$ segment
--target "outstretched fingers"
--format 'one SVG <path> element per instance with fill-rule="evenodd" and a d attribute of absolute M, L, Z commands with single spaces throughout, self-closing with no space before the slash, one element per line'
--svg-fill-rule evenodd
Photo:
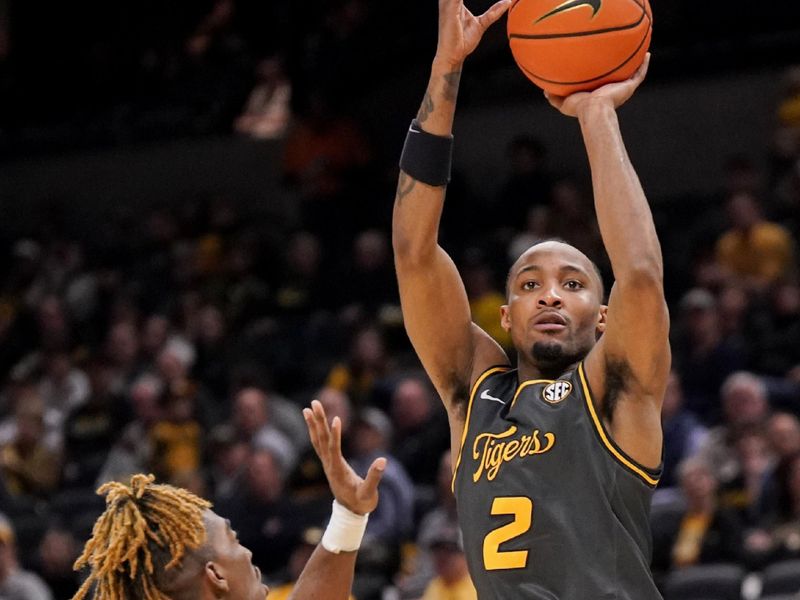
<path fill-rule="evenodd" d="M 476 18 L 482 29 L 485 30 L 502 16 L 510 7 L 513 3 L 513 0 L 499 0 L 485 12 Z"/>
<path fill-rule="evenodd" d="M 639 84 L 643 81 L 648 71 L 650 62 L 651 54 L 650 52 L 647 52 L 644 59 L 642 65 L 638 68 L 633 77 L 634 81 Z"/>
<path fill-rule="evenodd" d="M 337 415 L 333 420 L 331 427 L 330 446 L 331 451 L 334 458 L 343 458 L 341 446 L 342 426 L 340 418 Z"/>
<path fill-rule="evenodd" d="M 378 487 L 385 470 L 387 461 L 386 458 L 380 457 L 375 460 L 370 467 L 364 481 L 364 491 L 366 496 L 368 496 L 377 493 Z"/>
<path fill-rule="evenodd" d="M 307 408 L 302 411 L 306 422 L 313 447 L 320 458 L 324 461 L 328 460 L 330 453 L 330 442 L 331 434 L 327 422 L 324 409 L 318 400 L 313 400 L 311 404 L 311 409 Z"/>

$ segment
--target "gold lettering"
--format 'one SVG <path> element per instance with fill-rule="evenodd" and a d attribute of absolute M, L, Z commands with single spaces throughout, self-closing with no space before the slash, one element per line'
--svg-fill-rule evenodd
<path fill-rule="evenodd" d="M 503 441 L 517 433 L 517 426 L 510 426 L 507 430 L 498 434 L 492 433 L 482 433 L 475 437 L 473 445 L 473 458 L 478 464 L 477 470 L 473 474 L 473 481 L 477 483 L 485 473 L 487 481 L 493 481 L 497 476 L 503 464 L 519 458 L 546 453 L 554 447 L 556 440 L 556 435 L 550 432 L 543 433 L 546 441 L 544 447 L 539 437 L 540 433 L 538 429 L 532 431 L 530 435 L 523 435 L 518 439 Z"/>
<path fill-rule="evenodd" d="M 506 448 L 503 454 L 503 461 L 507 462 L 513 459 L 519 448 L 521 444 L 518 440 L 511 440 L 506 444 Z"/>
<path fill-rule="evenodd" d="M 529 451 L 529 455 L 532 455 L 540 453 L 541 443 L 539 439 L 539 430 L 535 430 L 533 433 L 534 448 Z"/>
<path fill-rule="evenodd" d="M 503 462 L 503 451 L 506 443 L 500 443 L 492 448 L 491 456 L 489 462 L 490 466 L 487 472 L 487 479 L 490 481 L 494 480 Z"/>

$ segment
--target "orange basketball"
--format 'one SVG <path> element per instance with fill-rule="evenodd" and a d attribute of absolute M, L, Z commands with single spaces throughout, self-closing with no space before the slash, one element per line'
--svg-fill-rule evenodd
<path fill-rule="evenodd" d="M 629 78 L 642 63 L 649 47 L 652 29 L 652 13 L 648 0 L 517 0 L 508 11 L 508 38 L 514 59 L 525 75 L 538 86 L 551 93 L 562 96 L 578 91 L 594 89 L 604 84 Z"/>

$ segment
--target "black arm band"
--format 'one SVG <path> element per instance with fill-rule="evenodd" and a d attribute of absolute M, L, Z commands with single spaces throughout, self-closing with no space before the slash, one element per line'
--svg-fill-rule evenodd
<path fill-rule="evenodd" d="M 399 166 L 408 175 L 417 180 L 432 186 L 444 186 L 449 183 L 451 175 L 453 136 L 439 136 L 428 133 L 423 130 L 415 118 L 410 125 L 401 156 Z"/>

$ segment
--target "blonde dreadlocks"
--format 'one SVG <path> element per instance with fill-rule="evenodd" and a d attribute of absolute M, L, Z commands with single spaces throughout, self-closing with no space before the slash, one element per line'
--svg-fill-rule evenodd
<path fill-rule="evenodd" d="M 91 567 L 90 575 L 72 599 L 83 600 L 94 584 L 94 600 L 170 600 L 157 583 L 165 572 L 180 565 L 188 550 L 196 550 L 204 544 L 206 537 L 204 511 L 211 507 L 210 503 L 185 490 L 166 485 L 154 484 L 154 476 L 139 474 L 132 477 L 130 487 L 118 482 L 105 483 L 96 493 L 106 496 L 106 509 L 94 525 L 92 536 L 74 566 L 76 570 Z"/>

